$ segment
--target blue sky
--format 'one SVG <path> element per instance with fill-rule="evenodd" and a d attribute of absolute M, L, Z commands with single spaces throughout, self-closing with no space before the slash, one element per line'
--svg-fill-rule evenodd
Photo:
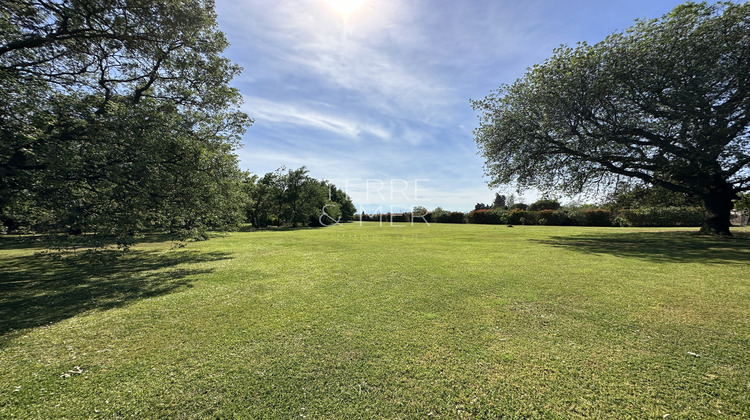
<path fill-rule="evenodd" d="M 305 165 L 312 177 L 329 180 L 349 193 L 357 206 L 368 212 L 400 210 L 419 205 L 432 209 L 438 206 L 448 210 L 468 211 L 478 202 L 491 203 L 495 192 L 514 194 L 513 187 L 489 190 L 472 133 L 479 121 L 468 100 L 482 98 L 504 83 L 510 83 L 522 76 L 527 68 L 551 56 L 553 49 L 562 44 L 573 45 L 580 41 L 596 43 L 611 33 L 628 28 L 636 18 L 658 18 L 682 2 L 665 0 L 553 1 L 525 1 L 365 0 L 349 15 L 341 15 L 329 0 L 216 0 L 220 28 L 231 44 L 225 55 L 245 69 L 233 82 L 245 99 L 243 110 L 256 120 L 243 139 L 243 148 L 238 151 L 242 168 L 261 175 L 283 166 L 293 169 Z M 532 202 L 539 196 L 532 190 L 521 195 L 525 202 Z"/>

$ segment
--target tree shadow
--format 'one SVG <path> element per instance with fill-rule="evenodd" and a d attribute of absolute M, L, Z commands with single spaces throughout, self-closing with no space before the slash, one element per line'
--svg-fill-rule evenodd
<path fill-rule="evenodd" d="M 741 232 L 730 238 L 701 235 L 695 232 L 673 231 L 652 231 L 650 232 L 618 232 L 583 235 L 561 236 L 554 236 L 546 240 L 534 240 L 535 242 L 588 254 L 607 254 L 627 258 L 635 258 L 658 263 L 692 263 L 715 264 L 750 264 L 750 235 Z"/>
<path fill-rule="evenodd" d="M 4 273 L 0 279 L 0 348 L 17 330 L 51 324 L 90 310 L 104 310 L 121 306 L 137 300 L 166 294 L 183 287 L 190 287 L 190 276 L 207 273 L 212 270 L 185 267 L 191 263 L 216 261 L 230 258 L 230 254 L 189 251 L 155 252 L 133 251 L 123 254 L 115 251 L 85 252 L 69 255 L 55 253 L 28 255 L 0 260 L 0 272 Z"/>
<path fill-rule="evenodd" d="M 31 235 L 0 235 L 0 250 L 28 249 L 35 248 L 39 248 L 40 244 L 36 238 Z"/>
<path fill-rule="evenodd" d="M 42 249 L 71 251 L 78 250 L 93 250 L 106 251 L 121 248 L 116 237 L 83 234 L 79 235 L 33 234 L 0 234 L 0 250 L 16 250 L 36 248 Z M 202 238 L 186 237 L 177 232 L 150 232 L 133 237 L 131 242 L 126 246 L 130 247 L 140 244 L 144 244 L 170 242 L 181 247 L 190 242 L 201 241 L 214 238 L 227 236 L 232 231 L 212 231 L 202 234 Z"/>
<path fill-rule="evenodd" d="M 12 234 L 10 235 L 0 235 L 0 250 L 12 250 L 38 248 L 43 249 L 58 249 L 58 247 L 65 249 L 82 249 L 97 248 L 103 250 L 115 248 L 117 244 L 116 238 L 112 237 L 105 237 L 81 235 L 76 237 L 67 237 L 61 236 L 56 239 L 55 235 L 28 234 L 20 235 Z M 166 233 L 150 233 L 139 236 L 134 240 L 133 245 L 138 244 L 158 243 L 171 241 L 176 243 L 185 241 L 180 240 L 178 235 Z"/>
<path fill-rule="evenodd" d="M 305 230 L 316 230 L 322 227 L 314 226 L 269 226 L 261 228 L 251 228 L 242 232 L 291 232 Z"/>

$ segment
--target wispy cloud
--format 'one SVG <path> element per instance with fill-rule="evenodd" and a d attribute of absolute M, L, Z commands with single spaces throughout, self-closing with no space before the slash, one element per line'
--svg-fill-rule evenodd
<path fill-rule="evenodd" d="M 360 122 L 356 120 L 330 114 L 310 108 L 300 103 L 282 103 L 256 97 L 244 96 L 243 110 L 254 118 L 257 124 L 272 123 L 279 123 L 290 124 L 328 131 L 338 135 L 350 138 L 356 138 L 364 133 L 386 140 L 391 137 L 391 133 L 385 128 L 375 125 Z M 326 108 L 323 104 L 318 108 Z"/>
<path fill-rule="evenodd" d="M 244 137 L 246 148 L 238 152 L 244 168 L 257 173 L 269 172 L 283 165 L 290 167 L 308 166 L 313 177 L 342 180 L 351 179 L 432 179 L 435 184 L 425 184 L 428 198 L 422 205 L 469 211 L 478 202 L 489 202 L 494 194 L 484 184 L 482 161 L 477 155 L 471 132 L 478 122 L 468 99 L 480 99 L 503 83 L 510 83 L 522 76 L 526 68 L 549 57 L 556 46 L 580 41 L 597 42 L 612 31 L 625 29 L 635 18 L 660 16 L 683 0 L 628 0 L 561 2 L 548 0 L 508 1 L 398 0 L 368 0 L 344 20 L 323 0 L 216 0 L 219 23 L 231 43 L 226 55 L 246 69 L 233 83 L 246 95 L 243 109 L 257 121 Z"/>
<path fill-rule="evenodd" d="M 282 2 L 257 0 L 238 3 L 228 20 L 245 20 L 246 24 L 241 34 L 243 47 L 271 55 L 263 58 L 264 64 L 274 67 L 277 75 L 282 73 L 289 79 L 314 81 L 315 85 L 302 87 L 312 94 L 325 89 L 336 90 L 345 103 L 362 104 L 386 116 L 424 120 L 439 114 L 438 110 L 452 100 L 453 89 L 449 81 L 439 76 L 437 71 L 419 58 L 418 50 L 423 50 L 428 39 L 413 22 L 416 17 L 412 3 L 399 1 L 366 2 L 362 9 L 351 15 L 348 22 L 344 22 L 324 1 L 289 0 Z M 241 16 L 252 16 L 255 9 L 263 9 L 265 20 L 248 21 Z M 252 61 L 244 66 L 251 67 Z"/>

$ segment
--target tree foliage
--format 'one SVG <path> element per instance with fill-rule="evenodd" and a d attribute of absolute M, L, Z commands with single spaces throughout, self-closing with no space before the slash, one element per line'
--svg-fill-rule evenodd
<path fill-rule="evenodd" d="M 349 222 L 353 220 L 356 209 L 348 195 L 326 180 L 317 180 L 308 176 L 308 171 L 304 166 L 294 170 L 289 170 L 281 168 L 274 172 L 265 174 L 261 179 L 255 176 L 246 181 L 246 191 L 249 198 L 247 206 L 247 217 L 254 227 L 261 228 L 271 225 L 287 225 L 295 227 L 300 225 L 321 226 L 329 226 L 344 222 Z"/>
<path fill-rule="evenodd" d="M 506 207 L 507 197 L 498 193 L 495 193 L 495 198 L 493 202 L 492 209 L 505 209 Z"/>
<path fill-rule="evenodd" d="M 514 182 L 521 188 L 532 186 L 571 193 L 614 185 L 622 179 L 632 179 L 702 199 L 706 210 L 705 232 L 728 234 L 731 202 L 738 192 L 750 190 L 750 4 L 723 2 L 711 6 L 687 2 L 660 19 L 640 21 L 623 33 L 612 34 L 599 44 L 558 48 L 550 59 L 531 68 L 524 77 L 473 103 L 475 109 L 481 111 L 480 124 L 475 133 L 477 143 L 486 160 L 486 170 L 494 185 Z"/>
<path fill-rule="evenodd" d="M 477 203 L 474 208 L 474 210 L 487 210 L 491 209 L 491 206 L 484 203 Z"/>
<path fill-rule="evenodd" d="M 737 199 L 734 202 L 734 209 L 740 211 L 750 211 L 750 194 L 739 194 Z"/>
<path fill-rule="evenodd" d="M 528 211 L 554 210 L 558 210 L 562 205 L 556 200 L 552 199 L 541 199 L 528 206 Z"/>
<path fill-rule="evenodd" d="M 227 84 L 241 70 L 220 54 L 229 45 L 217 26 L 212 0 L 58 0 L 10 0 L 0 6 L 0 111 L 0 217 L 7 228 L 25 227 L 38 232 L 114 236 L 120 244 L 127 244 L 140 232 L 157 229 L 190 234 L 206 228 L 225 228 L 240 221 L 243 206 L 242 175 L 233 152 L 250 120 L 239 109 L 241 95 Z"/>
<path fill-rule="evenodd" d="M 656 208 L 677 207 L 701 207 L 700 200 L 687 194 L 670 190 L 657 186 L 651 186 L 640 184 L 633 185 L 626 185 L 608 196 L 606 207 L 613 209 L 623 209 L 652 207 Z"/>

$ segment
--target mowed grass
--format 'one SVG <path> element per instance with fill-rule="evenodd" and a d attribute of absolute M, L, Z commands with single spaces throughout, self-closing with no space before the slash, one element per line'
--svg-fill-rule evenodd
<path fill-rule="evenodd" d="M 735 229 L 735 238 L 703 238 L 690 229 L 648 229 L 465 225 L 396 225 L 367 223 L 317 229 L 234 233 L 178 249 L 156 238 L 117 260 L 82 254 L 55 259 L 15 240 L 0 240 L 0 418 L 465 418 L 750 418 L 750 229 Z"/>

